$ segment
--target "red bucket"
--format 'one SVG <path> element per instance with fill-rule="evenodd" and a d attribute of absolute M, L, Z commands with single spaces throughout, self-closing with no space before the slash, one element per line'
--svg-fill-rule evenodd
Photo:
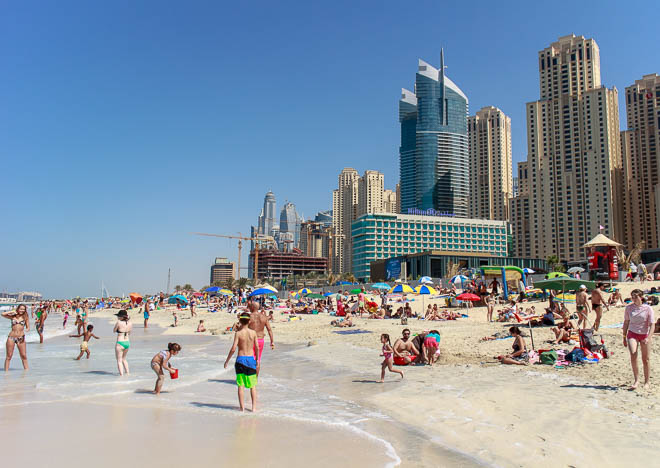
<path fill-rule="evenodd" d="M 178 379 L 179 374 L 178 373 L 178 369 L 173 369 L 173 370 L 170 374 L 171 379 Z"/>

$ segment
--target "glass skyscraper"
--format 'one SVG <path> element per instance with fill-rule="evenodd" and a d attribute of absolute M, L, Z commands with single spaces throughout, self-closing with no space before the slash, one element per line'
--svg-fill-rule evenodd
<path fill-rule="evenodd" d="M 301 220 L 295 208 L 295 205 L 289 202 L 286 202 L 281 211 L 280 218 L 280 226 L 279 224 L 280 232 L 281 248 L 284 247 L 284 243 L 290 243 L 292 248 L 296 248 L 299 246 L 300 238 Z"/>
<path fill-rule="evenodd" d="M 469 176 L 469 155 L 467 129 L 468 100 L 464 93 L 444 74 L 444 57 L 441 51 L 441 65 L 439 70 L 419 59 L 414 92 L 404 89 L 399 104 L 399 118 L 401 125 L 400 170 L 401 212 L 406 213 L 413 210 L 433 210 L 450 216 L 468 217 Z"/>

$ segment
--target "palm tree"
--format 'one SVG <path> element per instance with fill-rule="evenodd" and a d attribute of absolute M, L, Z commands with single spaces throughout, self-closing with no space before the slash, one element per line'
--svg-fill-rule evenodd
<path fill-rule="evenodd" d="M 645 241 L 642 240 L 636 244 L 630 252 L 626 255 L 623 249 L 617 246 L 616 252 L 618 264 L 620 270 L 628 270 L 632 262 L 638 263 L 640 260 L 640 255 L 645 245 Z"/>
<path fill-rule="evenodd" d="M 237 284 L 238 288 L 243 289 L 245 289 L 248 283 L 248 278 L 241 277 L 237 282 Z"/>
<path fill-rule="evenodd" d="M 565 269 L 558 256 L 553 254 L 553 255 L 548 256 L 546 260 L 551 271 L 560 272 L 564 272 Z"/>
<path fill-rule="evenodd" d="M 177 292 L 181 291 L 182 289 L 183 288 L 179 285 L 177 285 L 174 287 L 174 291 Z"/>
<path fill-rule="evenodd" d="M 356 278 L 355 277 L 352 273 L 348 273 L 346 277 L 346 280 L 352 283 L 356 282 Z"/>
<path fill-rule="evenodd" d="M 326 276 L 326 281 L 329 286 L 332 286 L 335 282 L 335 275 L 334 277 L 333 273 L 328 273 Z"/>
<path fill-rule="evenodd" d="M 188 291 L 190 291 L 194 289 L 191 284 L 187 283 L 183 286 L 183 290 Z"/>

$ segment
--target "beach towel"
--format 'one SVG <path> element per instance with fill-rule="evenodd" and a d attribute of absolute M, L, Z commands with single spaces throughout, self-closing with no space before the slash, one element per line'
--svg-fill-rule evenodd
<path fill-rule="evenodd" d="M 366 330 L 356 329 L 354 330 L 346 330 L 334 331 L 334 333 L 346 335 L 356 334 L 371 333 L 373 332 Z"/>
<path fill-rule="evenodd" d="M 622 328 L 623 326 L 623 321 L 622 323 L 607 325 L 602 326 L 599 328 L 606 328 L 610 329 L 617 328 Z"/>

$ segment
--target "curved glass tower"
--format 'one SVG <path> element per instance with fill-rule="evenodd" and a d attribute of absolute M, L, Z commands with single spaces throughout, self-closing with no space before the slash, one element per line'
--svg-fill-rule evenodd
<path fill-rule="evenodd" d="M 400 170 L 401 212 L 415 214 L 414 210 L 430 210 L 458 217 L 468 217 L 469 175 L 469 155 L 467 130 L 468 100 L 464 93 L 444 74 L 444 58 L 442 52 L 440 70 L 419 59 L 414 93 L 403 88 L 399 106 L 399 118 L 401 125 Z"/>

